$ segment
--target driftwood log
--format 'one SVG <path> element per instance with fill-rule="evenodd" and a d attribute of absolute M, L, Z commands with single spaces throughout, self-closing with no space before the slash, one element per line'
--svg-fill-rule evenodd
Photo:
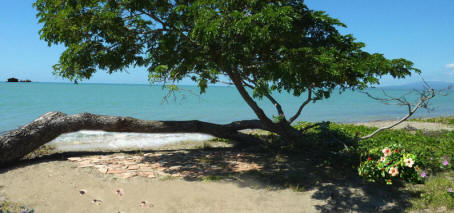
<path fill-rule="evenodd" d="M 136 119 L 131 117 L 109 116 L 86 113 L 69 115 L 59 112 L 49 112 L 30 123 L 16 130 L 11 131 L 5 134 L 0 136 L 0 167 L 2 167 L 16 161 L 41 146 L 51 141 L 60 135 L 66 133 L 75 132 L 81 130 L 99 130 L 111 132 L 157 133 L 203 133 L 212 135 L 216 137 L 224 138 L 243 143 L 258 143 L 261 141 L 251 135 L 240 133 L 239 130 L 248 129 L 264 129 L 259 120 L 248 120 L 238 121 L 223 125 L 204 122 L 196 120 L 186 121 L 152 121 Z"/>

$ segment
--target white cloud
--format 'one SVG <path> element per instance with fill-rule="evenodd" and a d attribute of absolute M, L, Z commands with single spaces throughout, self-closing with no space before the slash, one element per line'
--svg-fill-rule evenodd
<path fill-rule="evenodd" d="M 447 64 L 445 67 L 454 71 L 454 63 L 450 64 Z"/>
<path fill-rule="evenodd" d="M 452 64 L 447 64 L 444 66 L 448 69 L 447 74 L 450 76 L 454 76 L 454 63 L 450 63 Z"/>

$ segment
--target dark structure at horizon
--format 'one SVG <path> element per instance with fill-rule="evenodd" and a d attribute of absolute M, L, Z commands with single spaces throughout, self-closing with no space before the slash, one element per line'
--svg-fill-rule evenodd
<path fill-rule="evenodd" d="M 6 81 L 9 82 L 32 82 L 32 81 L 28 79 L 26 80 L 19 80 L 16 78 L 10 78 Z"/>

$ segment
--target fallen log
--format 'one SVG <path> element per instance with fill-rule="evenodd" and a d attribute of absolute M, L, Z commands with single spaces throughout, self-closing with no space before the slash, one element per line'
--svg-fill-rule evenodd
<path fill-rule="evenodd" d="M 100 115 L 88 113 L 70 115 L 60 112 L 49 112 L 30 123 L 16 130 L 13 130 L 5 134 L 0 136 L 0 168 L 18 160 L 39 147 L 51 141 L 60 135 L 66 133 L 75 132 L 81 130 L 99 130 L 111 132 L 157 133 L 203 133 L 212 135 L 216 137 L 224 138 L 243 143 L 260 143 L 259 139 L 251 135 L 243 134 L 238 130 L 249 129 L 265 129 L 259 120 L 244 120 L 222 125 L 195 120 L 185 121 L 156 121 L 142 120 L 130 117 Z"/>

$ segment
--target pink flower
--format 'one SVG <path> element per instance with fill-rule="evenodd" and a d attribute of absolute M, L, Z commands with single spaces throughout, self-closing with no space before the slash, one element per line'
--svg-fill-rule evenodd
<path fill-rule="evenodd" d="M 421 175 L 422 178 L 425 178 L 426 177 L 426 173 L 424 172 L 422 172 Z"/>
<path fill-rule="evenodd" d="M 448 161 L 446 160 L 444 160 L 442 164 L 445 166 L 448 165 Z"/>
<path fill-rule="evenodd" d="M 448 192 L 453 193 L 453 189 L 450 187 L 449 189 L 448 187 Z"/>
<path fill-rule="evenodd" d="M 386 161 L 386 157 L 381 157 L 380 160 L 381 162 L 385 162 Z"/>
<path fill-rule="evenodd" d="M 382 151 L 385 157 L 388 156 L 389 156 L 393 153 L 392 152 L 388 147 L 385 147 Z"/>
<path fill-rule="evenodd" d="M 393 175 L 393 177 L 398 175 L 399 173 L 398 168 L 394 167 L 391 167 L 388 172 L 392 177 Z"/>

